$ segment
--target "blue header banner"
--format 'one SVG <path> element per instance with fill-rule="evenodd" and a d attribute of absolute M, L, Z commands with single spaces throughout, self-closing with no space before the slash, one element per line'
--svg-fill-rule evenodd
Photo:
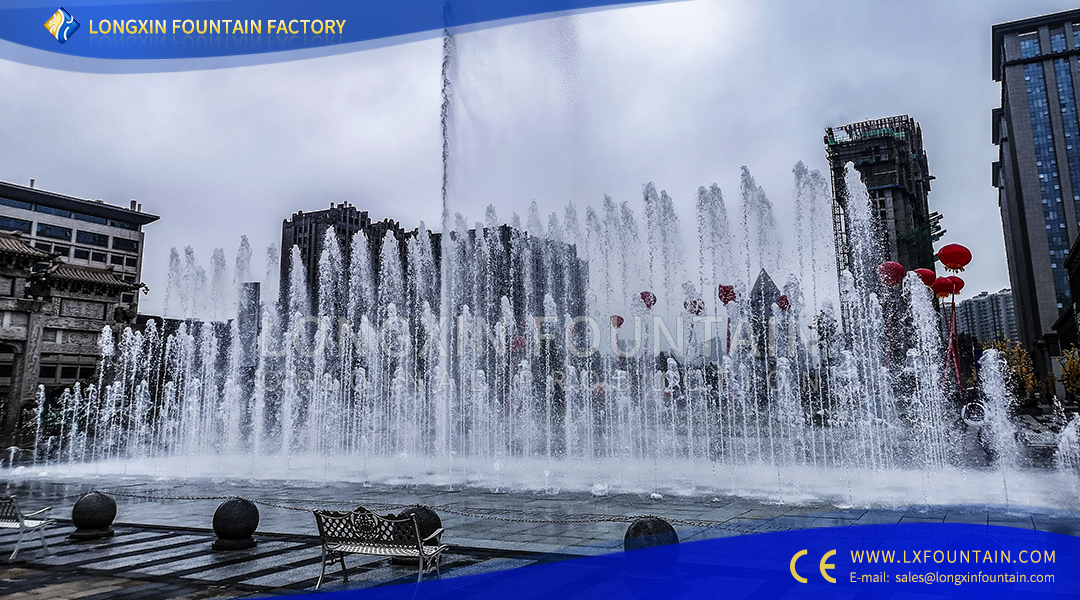
<path fill-rule="evenodd" d="M 654 598 L 713 599 L 880 598 L 977 598 L 983 600 L 1002 598 L 1080 598 L 1080 538 L 1049 532 L 983 525 L 910 523 L 796 530 L 713 539 L 555 562 L 462 577 L 446 573 L 443 578 L 415 584 L 382 586 L 328 594 L 328 598 L 363 600 L 431 599 L 450 600 L 569 598 L 589 599 Z M 338 577 L 323 587 L 325 591 L 342 584 Z M 338 575 L 332 566 L 327 569 L 330 576 Z"/>
<path fill-rule="evenodd" d="M 345 0 L 229 0 L 194 2 L 144 2 L 101 4 L 92 2 L 75 2 L 63 6 L 36 1 L 0 8 L 0 39 L 23 47 L 70 57 L 118 60 L 192 59 L 274 53 L 393 39 L 423 34 L 436 34 L 447 28 L 480 27 L 516 19 L 538 18 L 553 14 L 642 3 L 646 0 Z"/>

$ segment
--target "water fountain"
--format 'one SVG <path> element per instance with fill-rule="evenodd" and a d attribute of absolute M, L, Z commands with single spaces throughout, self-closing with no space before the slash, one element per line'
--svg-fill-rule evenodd
<path fill-rule="evenodd" d="M 460 214 L 441 236 L 420 227 L 401 253 L 397 238 L 338 240 L 330 229 L 319 261 L 317 297 L 312 299 L 296 248 L 286 297 L 278 301 L 273 275 L 262 282 L 261 302 L 243 302 L 251 290 L 250 246 L 243 240 L 230 290 L 224 252 L 214 252 L 209 278 L 190 250 L 171 254 L 167 320 L 138 331 L 102 331 L 100 381 L 41 406 L 36 457 L 56 472 L 111 472 L 287 478 L 316 476 L 349 481 L 417 482 L 540 489 L 668 490 L 685 493 L 729 492 L 789 501 L 820 499 L 851 503 L 899 500 L 1054 503 L 1057 477 L 1075 477 L 1075 450 L 1065 454 L 1069 468 L 1028 478 L 1023 489 L 1005 489 L 1000 473 L 965 467 L 955 428 L 960 410 L 949 400 L 939 332 L 929 291 L 914 274 L 893 291 L 862 275 L 878 262 L 866 192 L 854 171 L 847 182 L 856 208 L 850 232 L 859 250 L 850 272 L 832 276 L 831 237 L 823 235 L 830 198 L 823 177 L 800 164 L 794 168 L 796 205 L 806 230 L 785 238 L 776 225 L 770 202 L 745 169 L 742 182 L 742 228 L 732 233 L 720 187 L 701 187 L 697 200 L 697 245 L 682 240 L 673 200 L 650 184 L 643 189 L 644 211 L 606 197 L 580 214 L 573 204 L 544 224 L 534 203 L 523 228 L 517 214 L 503 227 L 493 206 L 473 227 Z M 1008 444 L 1008 425 L 991 375 L 1001 369 L 987 353 L 986 413 L 995 445 Z M 780 239 L 798 241 L 798 263 L 786 259 Z M 736 290 L 735 302 L 721 301 L 720 285 Z"/>

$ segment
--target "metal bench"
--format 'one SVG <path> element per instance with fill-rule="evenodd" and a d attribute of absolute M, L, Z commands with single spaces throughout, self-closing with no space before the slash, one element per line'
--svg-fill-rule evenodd
<path fill-rule="evenodd" d="M 316 587 L 320 589 L 327 565 L 340 560 L 344 581 L 348 582 L 344 556 L 348 554 L 360 554 L 413 559 L 418 560 L 418 583 L 422 578 L 424 573 L 433 570 L 441 577 L 440 565 L 442 552 L 449 546 L 439 542 L 444 529 L 440 528 L 426 537 L 421 537 L 415 514 L 399 519 L 380 516 L 362 507 L 349 512 L 318 510 L 313 510 L 322 544 L 322 568 Z"/>
<path fill-rule="evenodd" d="M 36 530 L 44 551 L 48 554 L 48 549 L 44 536 L 43 531 L 46 526 L 54 522 L 50 519 L 34 519 L 28 518 L 43 514 L 52 508 L 48 507 L 23 516 L 20 510 L 15 496 L 0 497 L 0 529 L 18 529 L 18 535 L 15 549 L 8 560 L 14 560 L 19 552 L 26 533 Z"/>

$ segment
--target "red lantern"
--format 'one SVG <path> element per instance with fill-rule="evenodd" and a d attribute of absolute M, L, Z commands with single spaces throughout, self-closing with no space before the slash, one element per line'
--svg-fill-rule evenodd
<path fill-rule="evenodd" d="M 921 268 L 914 271 L 920 278 L 927 287 L 932 287 L 937 277 L 935 273 L 931 269 Z"/>
<path fill-rule="evenodd" d="M 941 248 L 938 253 L 938 258 L 947 270 L 951 272 L 962 272 L 967 264 L 971 261 L 972 257 L 971 252 L 964 246 L 957 244 L 950 244 Z"/>
<path fill-rule="evenodd" d="M 657 300 L 655 294 L 649 291 L 644 291 L 640 293 L 640 296 L 647 309 L 651 309 L 655 305 Z"/>
<path fill-rule="evenodd" d="M 509 343 L 510 349 L 514 351 L 519 351 L 524 349 L 527 345 L 527 341 L 525 337 L 520 335 L 512 338 Z"/>
<path fill-rule="evenodd" d="M 684 308 L 691 314 L 696 316 L 702 314 L 705 309 L 705 305 L 702 299 L 695 299 L 684 302 Z"/>
<path fill-rule="evenodd" d="M 955 293 L 955 283 L 950 277 L 938 277 L 933 283 L 932 288 L 935 294 L 939 298 L 945 298 Z"/>
<path fill-rule="evenodd" d="M 736 296 L 733 285 L 724 285 L 720 284 L 718 290 L 718 297 L 725 306 L 731 302 L 736 301 Z"/>
<path fill-rule="evenodd" d="M 616 315 L 612 315 L 610 318 L 612 326 L 617 329 L 623 325 L 624 321 L 623 317 Z"/>
<path fill-rule="evenodd" d="M 906 273 L 905 268 L 899 263 L 891 261 L 885 261 L 877 267 L 877 274 L 882 283 L 888 287 L 897 287 L 902 281 Z"/>
<path fill-rule="evenodd" d="M 790 301 L 786 295 L 780 295 L 776 302 L 776 303 L 781 310 L 785 312 L 791 310 L 791 305 Z"/>
<path fill-rule="evenodd" d="M 958 294 L 963 288 L 965 284 L 964 280 L 956 276 L 951 276 L 947 278 L 954 282 L 954 294 Z"/>

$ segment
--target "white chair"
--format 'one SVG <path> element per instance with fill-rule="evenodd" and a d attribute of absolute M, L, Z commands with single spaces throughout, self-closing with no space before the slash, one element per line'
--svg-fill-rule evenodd
<path fill-rule="evenodd" d="M 17 499 L 13 496 L 0 497 L 0 529 L 18 529 L 19 532 L 15 549 L 9 558 L 10 561 L 15 559 L 21 547 L 24 537 L 27 532 L 37 531 L 39 539 L 46 554 L 48 550 L 43 531 L 46 526 L 54 522 L 52 519 L 36 519 L 30 518 L 49 511 L 51 506 L 26 515 L 22 514 L 18 506 Z"/>

